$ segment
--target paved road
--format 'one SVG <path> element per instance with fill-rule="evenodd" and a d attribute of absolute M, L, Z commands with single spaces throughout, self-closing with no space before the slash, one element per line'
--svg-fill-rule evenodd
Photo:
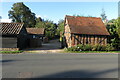
<path fill-rule="evenodd" d="M 60 53 L 54 54 L 56 53 L 43 54 L 29 53 L 31 54 L 28 53 L 24 54 L 9 54 L 3 55 L 2 66 L 3 74 L 3 78 L 117 78 L 118 76 L 118 55 L 116 54 L 73 54 L 63 53 L 65 54 Z"/>

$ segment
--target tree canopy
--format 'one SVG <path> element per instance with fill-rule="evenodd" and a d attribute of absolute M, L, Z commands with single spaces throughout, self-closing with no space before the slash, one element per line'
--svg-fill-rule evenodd
<path fill-rule="evenodd" d="M 58 21 L 58 22 L 57 35 L 61 36 L 59 35 L 62 34 L 63 34 L 64 30 L 64 20 L 62 19 Z"/>
<path fill-rule="evenodd" d="M 118 34 L 120 39 L 120 16 L 116 21 L 116 31 Z"/>
<path fill-rule="evenodd" d="M 113 19 L 108 22 L 107 28 L 110 34 L 110 37 L 108 42 L 111 44 L 112 44 L 113 47 L 118 50 L 120 49 L 120 18 L 116 19 Z"/>
<path fill-rule="evenodd" d="M 8 15 L 10 19 L 12 19 L 13 22 L 23 22 L 26 27 L 34 27 L 36 23 L 36 22 L 35 18 L 36 20 L 35 13 L 32 13 L 30 9 L 29 10 L 29 6 L 28 8 L 23 2 L 17 2 L 19 3 L 14 3 L 12 8 L 11 9 L 8 13 L 10 13 Z"/>
<path fill-rule="evenodd" d="M 102 9 L 102 11 L 101 16 L 103 21 L 104 21 L 108 18 L 107 17 L 105 13 L 104 9 Z"/>
<path fill-rule="evenodd" d="M 54 22 L 53 24 L 53 21 L 48 20 L 44 20 L 40 18 L 38 18 L 36 19 L 36 23 L 35 27 L 38 28 L 45 28 L 45 36 L 49 38 L 50 39 L 54 38 L 56 33 L 57 26 Z"/>

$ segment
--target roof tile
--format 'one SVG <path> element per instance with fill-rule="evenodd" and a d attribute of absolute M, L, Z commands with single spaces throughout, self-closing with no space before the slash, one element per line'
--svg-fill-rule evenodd
<path fill-rule="evenodd" d="M 71 33 L 82 34 L 97 35 L 110 35 L 105 26 L 101 19 L 102 18 L 90 17 L 80 17 L 70 16 L 66 16 L 67 22 L 68 20 L 68 24 L 70 27 Z"/>
<path fill-rule="evenodd" d="M 31 34 L 44 34 L 44 28 L 26 28 L 28 33 Z"/>
<path fill-rule="evenodd" d="M 21 30 L 23 26 L 23 23 L 0 23 L 0 28 L 1 26 L 0 30 L 0 34 L 6 35 L 7 34 L 15 34 L 15 35 L 20 33 Z"/>

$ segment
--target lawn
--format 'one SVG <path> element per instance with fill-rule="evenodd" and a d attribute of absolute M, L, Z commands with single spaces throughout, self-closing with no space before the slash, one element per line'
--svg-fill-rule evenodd
<path fill-rule="evenodd" d="M 13 54 L 16 53 L 22 53 L 24 51 L 19 50 L 21 51 L 0 51 L 0 53 L 4 54 L 5 53 Z"/>

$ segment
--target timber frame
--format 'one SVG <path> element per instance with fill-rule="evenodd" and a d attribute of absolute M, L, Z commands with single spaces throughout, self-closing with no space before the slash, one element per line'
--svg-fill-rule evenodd
<path fill-rule="evenodd" d="M 107 45 L 107 39 L 108 39 L 110 35 L 101 19 L 102 18 L 90 17 L 83 17 L 67 16 L 66 14 L 64 25 L 64 35 L 65 43 L 68 45 L 65 47 L 70 47 L 75 46 L 79 44 L 87 45 L 86 44 L 94 45 L 98 44 L 103 45 Z"/>
<path fill-rule="evenodd" d="M 104 35 L 106 36 L 102 35 L 91 35 L 77 34 L 71 34 L 73 35 L 69 38 L 72 40 L 72 46 L 80 44 L 84 44 L 83 45 L 87 44 L 96 45 L 94 44 L 106 45 L 107 43 L 107 39 L 109 36 Z"/>

